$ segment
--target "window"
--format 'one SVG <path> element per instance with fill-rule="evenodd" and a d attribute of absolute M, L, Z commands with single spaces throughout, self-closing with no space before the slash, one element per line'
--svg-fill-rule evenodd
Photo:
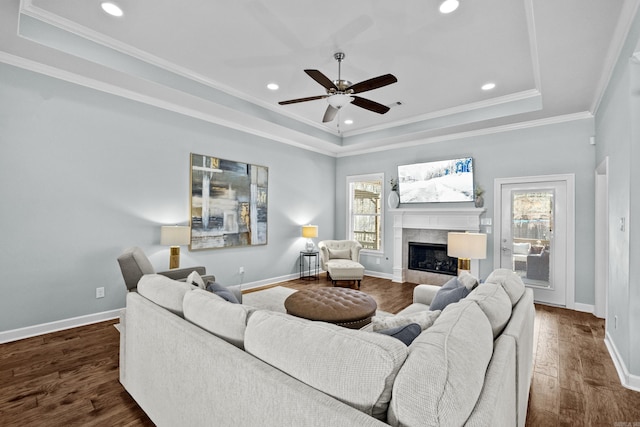
<path fill-rule="evenodd" d="M 382 206 L 384 182 L 384 173 L 377 174 L 353 176 L 347 177 L 347 195 L 348 199 L 347 208 L 347 238 L 358 241 L 362 244 L 363 251 L 382 252 L 383 244 L 383 211 Z"/>

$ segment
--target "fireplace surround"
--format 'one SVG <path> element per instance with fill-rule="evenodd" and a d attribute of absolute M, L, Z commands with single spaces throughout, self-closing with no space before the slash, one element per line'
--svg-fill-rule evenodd
<path fill-rule="evenodd" d="M 405 282 L 439 284 L 445 283 L 451 276 L 436 273 L 408 270 L 408 241 L 427 243 L 446 244 L 448 231 L 459 231 L 480 232 L 480 216 L 487 210 L 483 208 L 413 208 L 411 209 L 398 209 L 392 210 L 393 218 L 393 282 Z M 471 260 L 471 274 L 477 277 L 479 276 L 479 260 Z"/>

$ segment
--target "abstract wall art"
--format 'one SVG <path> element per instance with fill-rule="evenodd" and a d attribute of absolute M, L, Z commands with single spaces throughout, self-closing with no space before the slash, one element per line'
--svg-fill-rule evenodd
<path fill-rule="evenodd" d="M 191 179 L 190 183 L 191 233 L 190 250 L 194 250 L 261 245 L 267 244 L 268 218 L 267 212 L 268 190 L 268 167 L 261 166 L 192 153 L 190 161 Z"/>

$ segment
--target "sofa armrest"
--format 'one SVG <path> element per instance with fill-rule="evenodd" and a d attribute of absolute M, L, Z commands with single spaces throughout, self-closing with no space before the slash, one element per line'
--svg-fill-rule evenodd
<path fill-rule="evenodd" d="M 195 271 L 206 281 L 205 277 L 206 275 L 206 268 L 202 266 L 197 266 L 193 267 L 180 268 L 166 271 L 159 272 L 157 273 L 174 280 L 182 280 L 186 279 L 191 272 Z M 215 281 L 215 276 L 209 275 L 206 279 Z"/>
<path fill-rule="evenodd" d="M 413 299 L 413 303 L 419 303 L 424 304 L 430 306 L 435 296 L 440 289 L 440 286 L 425 284 L 419 284 L 414 288 Z"/>

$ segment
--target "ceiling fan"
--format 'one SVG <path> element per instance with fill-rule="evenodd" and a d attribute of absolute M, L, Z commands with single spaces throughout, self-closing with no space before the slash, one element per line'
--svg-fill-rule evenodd
<path fill-rule="evenodd" d="M 304 70 L 309 76 L 326 89 L 326 95 L 322 95 L 302 98 L 279 102 L 280 105 L 284 105 L 326 98 L 329 104 L 323 118 L 323 122 L 329 122 L 333 120 L 341 108 L 350 103 L 362 108 L 381 114 L 384 114 L 389 111 L 389 107 L 362 97 L 354 96 L 355 94 L 383 87 L 397 82 L 397 78 L 391 74 L 387 74 L 370 79 L 354 84 L 350 81 L 341 79 L 341 63 L 345 57 L 344 52 L 336 52 L 333 57 L 338 61 L 338 79 L 333 81 L 317 70 L 307 69 Z"/>

